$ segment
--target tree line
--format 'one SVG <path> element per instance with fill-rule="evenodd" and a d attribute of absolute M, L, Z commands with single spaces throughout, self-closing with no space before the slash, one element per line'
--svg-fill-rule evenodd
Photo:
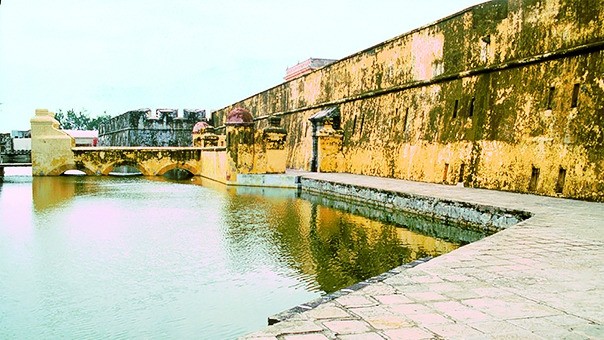
<path fill-rule="evenodd" d="M 55 119 L 59 122 L 62 129 L 69 130 L 98 130 L 100 124 L 104 123 L 109 121 L 112 117 L 104 112 L 104 114 L 96 117 L 92 117 L 84 110 L 80 111 L 76 113 L 75 110 L 71 109 L 64 113 L 60 108 L 55 115 Z"/>

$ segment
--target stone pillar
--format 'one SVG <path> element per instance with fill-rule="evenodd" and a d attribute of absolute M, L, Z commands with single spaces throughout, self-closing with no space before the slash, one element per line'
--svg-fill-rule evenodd
<path fill-rule="evenodd" d="M 229 169 L 227 175 L 227 181 L 236 182 L 236 177 L 238 173 L 245 174 L 254 173 L 254 123 L 252 115 L 248 110 L 241 108 L 235 108 L 227 115 L 227 119 L 225 123 L 226 127 L 226 141 L 227 157 L 229 165 Z"/>
<path fill-rule="evenodd" d="M 208 128 L 204 134 L 203 133 L 201 137 L 202 143 L 201 147 L 217 147 L 218 145 L 218 140 L 219 138 L 214 132 L 213 126 L 212 128 Z"/>
<path fill-rule="evenodd" d="M 271 116 L 268 118 L 269 126 L 263 130 L 263 137 L 265 146 L 266 160 L 266 173 L 285 173 L 286 168 L 287 154 L 285 148 L 286 137 L 287 133 L 285 129 L 280 126 L 281 118 L 277 116 Z"/>
<path fill-rule="evenodd" d="M 214 133 L 214 128 L 205 121 L 201 121 L 196 123 L 193 129 L 192 138 L 193 142 L 193 146 L 198 147 L 215 147 L 218 145 L 218 141 L 219 137 Z"/>
<path fill-rule="evenodd" d="M 323 128 L 317 133 L 318 143 L 318 162 L 317 170 L 320 172 L 341 172 L 343 167 L 343 157 L 342 152 L 343 135 L 334 129 L 333 128 L 331 120 L 327 119 L 324 123 Z"/>
<path fill-rule="evenodd" d="M 73 138 L 59 129 L 59 122 L 54 119 L 54 113 L 44 109 L 37 109 L 35 113 L 35 117 L 30 120 L 31 126 L 31 142 L 32 174 L 35 176 L 44 176 L 61 175 L 65 170 L 76 169 L 73 152 L 71 148 L 75 146 L 75 142 Z"/>

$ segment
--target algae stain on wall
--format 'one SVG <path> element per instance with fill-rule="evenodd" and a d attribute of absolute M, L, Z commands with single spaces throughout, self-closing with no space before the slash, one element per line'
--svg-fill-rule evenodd
<path fill-rule="evenodd" d="M 335 171 L 453 184 L 461 181 L 470 186 L 604 201 L 604 61 L 604 27 L 596 24 L 604 17 L 604 3 L 586 0 L 497 0 L 470 8 L 456 15 L 367 49 L 324 68 L 217 111 L 216 116 L 220 126 L 227 111 L 234 106 L 246 106 L 256 117 L 274 114 L 282 115 L 287 132 L 288 168 L 309 170 L 312 156 L 312 128 L 307 119 L 329 105 L 339 105 L 343 132 L 342 151 L 344 160 Z"/>

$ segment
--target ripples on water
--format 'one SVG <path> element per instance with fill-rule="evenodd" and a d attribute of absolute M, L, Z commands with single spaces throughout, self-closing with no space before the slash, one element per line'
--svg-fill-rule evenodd
<path fill-rule="evenodd" d="M 39 178 L 8 176 L 0 186 L 0 338 L 234 338 L 264 326 L 268 316 L 382 272 L 419 256 L 439 254 L 457 248 L 457 244 L 412 233 L 405 229 L 332 208 L 318 198 L 301 199 L 293 190 L 230 188 L 197 178 L 182 184 L 154 178 L 69 177 Z"/>

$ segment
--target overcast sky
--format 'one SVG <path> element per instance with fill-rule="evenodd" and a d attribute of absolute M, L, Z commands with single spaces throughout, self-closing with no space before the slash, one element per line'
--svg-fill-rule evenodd
<path fill-rule="evenodd" d="M 46 108 L 52 111 L 73 109 L 86 111 L 93 116 L 106 112 L 114 116 L 136 108 L 190 108 L 217 109 L 281 83 L 287 67 L 312 57 L 339 59 L 483 1 L 477 0 L 315 0 L 297 1 L 271 0 L 224 0 L 216 1 L 194 0 L 3 0 L 0 6 L 0 133 L 16 129 L 29 129 L 29 121 L 36 108 Z"/>

